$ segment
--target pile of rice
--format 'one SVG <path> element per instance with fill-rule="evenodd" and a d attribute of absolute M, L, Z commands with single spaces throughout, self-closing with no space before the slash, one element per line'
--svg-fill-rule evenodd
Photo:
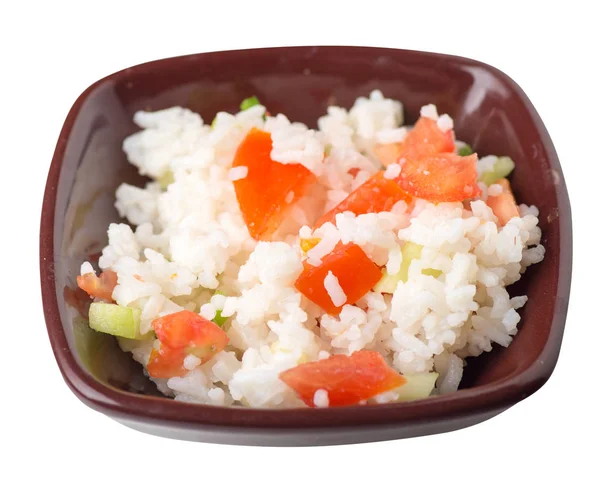
<path fill-rule="evenodd" d="M 143 130 L 125 139 L 123 149 L 140 173 L 156 180 L 141 188 L 122 183 L 116 193 L 116 209 L 131 225 L 113 223 L 108 230 L 108 242 L 99 260 L 100 269 L 116 271 L 119 280 L 112 297 L 118 305 L 141 308 L 141 333 L 148 332 L 154 319 L 186 308 L 212 320 L 218 309 L 228 319 L 224 326 L 231 343 L 205 365 L 192 354 L 185 359 L 186 376 L 155 381 L 163 393 L 177 400 L 209 404 L 275 408 L 305 406 L 291 389 L 278 378 L 279 373 L 301 363 L 365 349 L 377 351 L 401 374 L 439 372 L 434 395 L 458 389 L 466 358 L 490 351 L 495 343 L 507 347 L 518 330 L 519 310 L 527 301 L 527 296 L 510 297 L 505 288 L 519 279 L 527 267 L 544 259 L 537 208 L 520 204 L 520 215 L 501 228 L 486 201 L 488 193 L 494 194 L 499 188 L 482 186 L 482 197 L 467 211 L 461 203 L 431 204 L 419 199 L 410 214 L 402 201 L 390 211 L 356 216 L 347 211 L 313 232 L 311 224 L 382 167 L 373 153 L 374 145 L 402 141 L 406 135 L 401 103 L 384 97 L 380 91 L 373 91 L 368 98 L 358 98 L 351 110 L 333 106 L 318 120 L 318 131 L 288 120 L 284 115 L 268 116 L 261 104 L 235 114 L 220 112 L 211 127 L 199 115 L 181 107 L 135 114 L 134 121 Z M 257 242 L 250 237 L 239 209 L 232 181 L 245 177 L 244 168 L 231 169 L 236 148 L 253 126 L 271 132 L 273 143 L 272 159 L 282 163 L 300 163 L 317 175 L 318 183 L 297 203 L 273 242 Z M 295 289 L 294 283 L 301 271 L 303 258 L 316 265 L 339 242 L 356 242 L 374 262 L 395 274 L 401 268 L 401 244 L 407 240 L 423 246 L 421 257 L 410 264 L 408 281 L 399 283 L 394 294 L 368 293 L 355 305 L 344 305 L 339 316 L 330 316 Z M 155 341 L 119 340 L 121 347 L 145 366 Z M 436 119 L 441 130 L 452 129 L 452 118 L 438 115 L 433 104 L 422 108 L 422 115 Z M 325 283 L 334 303 L 345 303 L 345 294 L 332 274 Z M 299 238 L 320 237 L 321 242 L 304 256 L 299 245 Z M 392 402 L 398 397 L 393 391 L 371 398 L 368 403 Z M 494 164 L 495 155 L 479 159 L 478 172 Z M 438 278 L 420 272 L 428 267 L 443 271 Z M 387 168 L 387 176 L 395 177 L 402 169 L 395 164 Z M 158 181 L 172 174 L 172 182 L 164 189 Z M 318 392 L 315 403 L 326 406 L 327 400 Z M 92 271 L 90 263 L 83 263 L 81 273 Z"/>

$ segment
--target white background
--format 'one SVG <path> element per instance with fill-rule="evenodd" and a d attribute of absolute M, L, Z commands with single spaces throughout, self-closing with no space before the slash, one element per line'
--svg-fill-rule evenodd
<path fill-rule="evenodd" d="M 173 2 L 87 2 L 3 3 L 0 14 L 1 85 L 0 96 L 2 188 L 0 192 L 2 219 L 0 357 L 2 378 L 0 474 L 3 486 L 79 486 L 177 486 L 188 481 L 191 486 L 427 486 L 431 485 L 542 486 L 567 481 L 573 486 L 593 486 L 597 481 L 599 423 L 597 354 L 600 322 L 593 310 L 597 303 L 598 241 L 591 238 L 598 227 L 599 131 L 598 35 L 590 2 L 567 1 L 559 8 L 530 6 L 530 2 L 393 2 L 342 2 L 338 7 L 328 2 L 230 2 L 215 0 L 208 2 Z M 524 89 L 541 115 L 558 151 L 570 193 L 574 222 L 574 276 L 567 327 L 559 362 L 549 382 L 536 394 L 488 422 L 461 431 L 422 438 L 362 445 L 316 448 L 261 448 L 200 444 L 158 438 L 130 430 L 81 404 L 65 385 L 54 360 L 45 329 L 39 292 L 38 237 L 40 210 L 47 170 L 62 123 L 74 99 L 93 81 L 119 69 L 156 58 L 213 50 L 300 44 L 342 44 L 384 46 L 451 53 L 482 60 L 506 72 Z"/>

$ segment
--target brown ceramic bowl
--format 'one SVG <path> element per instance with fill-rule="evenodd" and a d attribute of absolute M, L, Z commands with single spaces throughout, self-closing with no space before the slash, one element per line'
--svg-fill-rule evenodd
<path fill-rule="evenodd" d="M 96 82 L 77 99 L 65 121 L 50 168 L 42 210 L 40 248 L 41 285 L 48 332 L 56 359 L 67 384 L 84 403 L 135 429 L 164 436 L 211 442 L 274 445 L 310 445 L 364 442 L 437 433 L 462 428 L 488 419 L 538 390 L 549 377 L 557 361 L 567 311 L 571 274 L 572 245 L 570 205 L 558 158 L 545 127 L 524 92 L 501 71 L 476 61 L 445 55 L 389 49 L 350 47 L 295 47 L 209 53 L 156 61 L 126 69 Z M 272 113 L 280 112 L 312 126 L 330 103 L 349 107 L 355 98 L 376 88 L 404 103 L 407 122 L 415 122 L 420 106 L 432 102 L 454 117 L 457 138 L 470 142 L 478 153 L 510 155 L 517 164 L 511 181 L 518 200 L 538 206 L 547 258 L 527 272 L 524 279 L 512 287 L 512 293 L 527 293 L 530 299 L 523 311 L 520 331 L 511 345 L 469 360 L 461 389 L 456 393 L 409 403 L 322 409 L 273 410 L 217 407 L 181 403 L 160 396 L 142 373 L 142 368 L 117 347 L 112 337 L 91 332 L 76 310 L 72 294 L 81 261 L 99 251 L 105 243 L 107 225 L 119 219 L 113 205 L 115 187 L 121 182 L 141 183 L 120 149 L 123 138 L 135 131 L 131 115 L 138 109 L 156 110 L 175 105 L 189 107 L 210 121 L 218 110 L 235 111 L 241 99 L 256 94 Z"/>

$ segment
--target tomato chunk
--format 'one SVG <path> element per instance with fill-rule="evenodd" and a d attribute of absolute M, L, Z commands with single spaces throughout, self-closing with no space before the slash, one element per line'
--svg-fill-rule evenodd
<path fill-rule="evenodd" d="M 87 273 L 77 277 L 77 283 L 79 287 L 93 297 L 112 302 L 112 293 L 117 284 L 117 274 L 111 270 L 107 270 L 102 272 L 99 277 L 92 273 Z"/>
<path fill-rule="evenodd" d="M 440 153 L 453 152 L 455 148 L 454 133 L 451 129 L 445 132 L 440 129 L 436 121 L 427 117 L 420 117 L 412 130 L 408 133 L 406 138 L 403 142 L 404 147 L 400 157 L 404 156 L 414 158 Z"/>
<path fill-rule="evenodd" d="M 306 191 L 311 184 L 316 181 L 316 176 L 301 164 L 282 164 L 271 159 L 272 141 L 269 133 L 253 128 L 238 147 L 233 163 L 233 167 L 247 166 L 247 174 L 244 178 L 234 181 L 234 186 L 238 203 L 250 235 L 256 240 L 268 240 L 281 224 L 290 208 Z"/>
<path fill-rule="evenodd" d="M 170 378 L 176 376 L 183 376 L 188 372 L 183 365 L 186 353 L 183 349 L 174 349 L 162 344 L 159 349 L 152 349 L 148 363 L 146 367 L 149 375 L 155 378 Z"/>
<path fill-rule="evenodd" d="M 328 394 L 329 406 L 338 406 L 351 405 L 370 398 L 376 395 L 401 386 L 406 383 L 406 379 L 388 365 L 378 352 L 362 350 L 354 353 L 350 356 L 342 355 L 335 355 L 323 360 L 301 364 L 280 374 L 280 379 L 295 391 L 303 402 L 312 407 L 316 406 L 313 401 L 315 392 L 320 389 L 326 390 Z"/>
<path fill-rule="evenodd" d="M 508 180 L 504 178 L 497 181 L 496 183 L 502 186 L 503 191 L 501 194 L 493 196 L 489 195 L 486 203 L 492 210 L 494 214 L 498 219 L 501 226 L 504 226 L 508 221 L 514 217 L 520 217 L 519 209 L 517 205 Z"/>
<path fill-rule="evenodd" d="M 380 280 L 382 273 L 379 267 L 373 263 L 359 246 L 353 243 L 345 244 L 339 243 L 333 251 L 321 259 L 321 264 L 317 266 L 312 265 L 305 261 L 303 270 L 295 283 L 295 288 L 312 301 L 323 308 L 329 314 L 338 314 L 342 307 L 335 306 L 324 285 L 325 278 L 330 271 L 335 275 L 347 298 L 346 303 L 353 304 L 368 292 Z"/>
<path fill-rule="evenodd" d="M 147 368 L 149 374 L 156 378 L 169 378 L 175 376 L 180 376 L 188 372 L 183 366 L 184 358 L 191 353 L 201 359 L 203 363 L 209 361 L 214 355 L 223 350 L 229 341 L 226 333 L 214 323 L 191 311 L 184 310 L 153 320 L 152 325 L 154 330 L 161 343 L 158 349 L 154 348 L 151 353 Z"/>
<path fill-rule="evenodd" d="M 413 200 L 412 196 L 405 192 L 395 180 L 385 178 L 384 172 L 378 172 L 355 190 L 347 197 L 335 207 L 318 219 L 315 225 L 315 229 L 327 222 L 335 222 L 335 216 L 339 213 L 346 211 L 351 211 L 356 215 L 360 215 L 368 213 L 374 213 L 391 210 L 395 203 L 401 200 L 409 203 Z"/>
<path fill-rule="evenodd" d="M 403 165 L 398 180 L 402 188 L 409 194 L 435 203 L 444 202 L 458 202 L 479 196 L 481 191 L 477 184 L 477 177 L 476 164 L 477 158 L 475 154 L 464 157 L 459 156 L 453 153 L 441 153 L 436 155 L 425 156 L 418 159 L 407 158 Z"/>
<path fill-rule="evenodd" d="M 161 343 L 171 349 L 184 349 L 186 353 L 196 355 L 205 362 L 211 359 L 214 355 L 223 350 L 229 341 L 227 334 L 218 326 L 214 323 L 197 314 L 187 310 L 178 312 L 155 319 L 152 324 L 154 330 Z"/>

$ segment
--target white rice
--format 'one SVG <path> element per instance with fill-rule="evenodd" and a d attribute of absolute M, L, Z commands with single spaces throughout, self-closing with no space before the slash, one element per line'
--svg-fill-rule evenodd
<path fill-rule="evenodd" d="M 228 176 L 231 181 L 235 181 L 243 179 L 248 175 L 248 167 L 244 166 L 239 166 L 229 170 L 228 175 Z"/>
<path fill-rule="evenodd" d="M 313 403 L 314 403 L 316 407 L 324 408 L 329 406 L 329 402 L 328 393 L 326 390 L 322 389 L 318 389 L 314 394 Z"/>
<path fill-rule="evenodd" d="M 345 304 L 347 300 L 347 297 L 342 287 L 340 285 L 338 279 L 330 270 L 327 275 L 324 279 L 324 287 L 328 294 L 331 299 L 334 306 L 339 307 Z"/>
<path fill-rule="evenodd" d="M 498 195 L 500 186 L 480 184 L 484 194 L 467 209 L 460 203 L 434 205 L 418 199 L 410 211 L 404 202 L 398 202 L 391 211 L 357 216 L 349 212 L 337 215 L 334 222 L 311 230 L 314 220 L 335 205 L 382 167 L 372 153 L 374 145 L 400 142 L 406 137 L 401 104 L 376 91 L 357 100 L 352 108 L 331 107 L 318 122 L 318 131 L 288 120 L 284 115 L 265 116 L 265 107 L 258 105 L 237 114 L 218 113 L 212 128 L 197 114 L 181 107 L 135 114 L 134 120 L 143 130 L 127 138 L 122 145 L 129 160 L 143 174 L 157 179 L 171 172 L 174 181 L 164 190 L 155 181 L 140 189 L 123 183 L 116 192 L 116 209 L 132 225 L 111 223 L 99 266 L 116 272 L 119 280 L 112 297 L 117 304 L 141 309 L 140 332 L 150 332 L 153 319 L 188 308 L 212 320 L 220 310 L 230 344 L 204 365 L 193 354 L 185 357 L 186 376 L 155 381 L 162 392 L 184 402 L 273 408 L 305 406 L 279 377 L 281 372 L 302 363 L 367 349 L 379 352 L 392 367 L 404 374 L 439 372 L 436 389 L 439 394 L 457 390 L 466 358 L 491 350 L 494 344 L 508 346 L 517 332 L 520 318 L 517 310 L 525 305 L 527 296 L 509 297 L 505 287 L 519 280 L 527 267 L 544 259 L 537 208 L 520 204 L 520 214 L 502 227 L 486 203 L 487 195 Z M 317 183 L 309 196 L 299 199 L 275 242 L 255 242 L 249 235 L 236 200 L 233 181 L 247 177 L 247 167 L 231 167 L 236 148 L 252 127 L 270 131 L 273 142 L 272 159 L 285 164 L 300 163 L 317 176 Z M 409 263 L 407 282 L 400 282 L 392 295 L 370 291 L 355 304 L 349 304 L 336 276 L 329 272 L 323 283 L 334 305 L 343 307 L 339 315 L 331 317 L 293 287 L 303 268 L 303 259 L 316 266 L 339 243 L 356 242 L 373 262 L 395 275 L 402 265 L 401 247 L 406 240 L 423 246 L 420 256 Z M 156 340 L 120 340 L 121 347 L 145 366 Z M 441 130 L 452 130 L 452 118 L 439 114 L 434 104 L 421 108 L 421 115 L 436 120 Z M 480 157 L 476 166 L 480 173 L 492 169 L 497 156 Z M 321 239 L 304 257 L 298 241 L 313 237 Z M 312 401 L 319 407 L 329 405 L 328 391 L 318 389 Z M 386 392 L 371 400 L 376 403 L 396 402 L 396 392 Z M 399 176 L 401 164 L 392 164 L 384 172 L 387 179 Z M 94 271 L 90 263 L 82 263 L 81 274 Z M 436 277 L 421 272 L 429 268 L 442 272 Z"/>

